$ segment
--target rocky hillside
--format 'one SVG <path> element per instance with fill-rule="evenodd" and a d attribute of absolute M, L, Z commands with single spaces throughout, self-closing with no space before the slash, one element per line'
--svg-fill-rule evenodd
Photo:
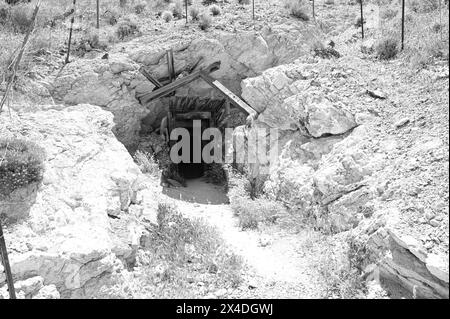
<path fill-rule="evenodd" d="M 365 8 L 365 38 L 362 42 L 356 1 L 316 1 L 314 18 L 308 1 L 269 1 L 257 3 L 255 21 L 245 1 L 217 1 L 220 13 L 214 16 L 212 7 L 193 0 L 193 6 L 211 14 L 212 21 L 202 29 L 202 19 L 185 22 L 175 3 L 159 2 L 138 12 L 134 1 L 119 9 L 106 0 L 98 34 L 88 28 L 93 14 L 84 7 L 77 16 L 71 62 L 65 65 L 65 18 L 54 18 L 45 7 L 20 69 L 10 78 L 9 60 L 13 51 L 4 49 L 0 57 L 1 95 L 6 93 L 8 79 L 14 79 L 14 88 L 0 114 L 0 141 L 18 138 L 36 143 L 45 150 L 42 180 L 0 195 L 0 213 L 17 293 L 20 298 L 166 297 L 191 298 L 288 297 L 449 298 L 449 128 L 448 5 L 440 9 L 416 3 L 407 7 L 408 41 L 404 50 L 400 50 L 396 1 L 385 5 L 370 1 Z M 279 150 L 274 165 L 244 165 L 237 183 L 229 176 L 220 187 L 197 181 L 180 188 L 160 187 L 160 169 L 154 159 L 166 151 L 155 132 L 169 108 L 159 100 L 141 104 L 139 97 L 155 88 L 138 70 L 142 67 L 159 79 L 167 75 L 166 55 L 167 49 L 173 49 L 176 71 L 199 69 L 220 60 L 220 69 L 211 74 L 260 113 L 257 119 L 239 127 L 234 133 L 248 139 L 257 129 L 277 129 Z M 17 21 L 17 9 L 2 4 L 0 30 L 0 48 L 7 38 L 17 42 L 24 36 Z M 177 96 L 215 97 L 217 93 L 200 80 L 176 91 Z M 47 47 L 35 46 L 48 33 L 58 39 Z M 0 298 L 8 298 L 3 272 L 0 268 Z M 341 285 L 348 285 L 355 294 L 343 294 Z M 336 255 L 343 263 L 333 264 L 328 257 Z M 0 169 L 5 160 L 0 153 Z M 141 158 L 133 157 L 137 148 Z M 57 12 L 67 9 L 55 6 Z"/>

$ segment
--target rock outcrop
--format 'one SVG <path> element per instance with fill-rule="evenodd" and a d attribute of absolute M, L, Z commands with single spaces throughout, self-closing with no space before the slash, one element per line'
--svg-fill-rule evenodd
<path fill-rule="evenodd" d="M 160 44 L 155 44 L 155 38 L 142 38 L 127 44 L 127 54 L 120 50 L 110 52 L 106 60 L 102 56 L 75 61 L 67 65 L 55 80 L 52 90 L 52 95 L 56 102 L 71 105 L 86 103 L 97 105 L 113 113 L 115 122 L 114 133 L 121 142 L 129 148 L 134 149 L 138 142 L 138 134 L 141 129 L 141 120 L 145 118 L 145 132 L 157 128 L 162 117 L 166 115 L 168 105 L 164 105 L 158 100 L 142 105 L 138 101 L 137 97 L 152 91 L 155 87 L 138 70 L 142 65 L 156 78 L 167 77 L 166 49 L 173 48 L 176 72 L 193 67 L 197 70 L 219 60 L 222 67 L 211 75 L 236 93 L 241 94 L 240 83 L 242 79 L 255 76 L 267 69 L 280 64 L 292 62 L 294 58 L 309 52 L 311 43 L 317 38 L 317 31 L 311 27 L 298 28 L 291 26 L 281 26 L 274 28 L 266 28 L 259 32 L 245 32 L 238 35 L 227 33 L 216 34 L 211 38 L 201 37 L 193 40 L 173 39 Z M 178 95 L 213 97 L 217 96 L 217 92 L 200 79 L 176 91 Z"/>
<path fill-rule="evenodd" d="M 15 113 L 10 117 L 6 114 L 0 117 L 1 136 L 11 136 L 22 137 L 35 142 L 45 149 L 46 154 L 44 178 L 28 211 L 18 220 L 6 225 L 5 234 L 13 276 L 19 291 L 24 291 L 23 297 L 43 298 L 52 297 L 91 297 L 110 280 L 112 274 L 133 263 L 134 256 L 144 229 L 141 222 L 146 215 L 148 220 L 154 220 L 154 197 L 147 183 L 157 185 L 145 180 L 125 148 L 114 136 L 111 130 L 113 126 L 113 115 L 97 106 L 83 104 L 69 107 L 59 105 L 43 106 L 35 112 Z M 0 205 L 6 210 L 9 203 L 0 201 Z M 0 286 L 4 284 L 5 277 L 0 276 Z"/>
<path fill-rule="evenodd" d="M 386 98 L 368 97 L 361 76 L 343 61 L 314 60 L 316 61 L 298 61 L 266 70 L 259 76 L 242 81 L 242 94 L 246 101 L 259 111 L 260 115 L 250 128 L 241 127 L 240 136 L 250 136 L 257 128 L 278 128 L 279 155 L 271 164 L 264 185 L 266 195 L 282 202 L 294 212 L 301 215 L 315 226 L 331 234 L 347 234 L 352 247 L 360 247 L 358 254 L 362 262 L 361 268 L 374 265 L 383 280 L 396 283 L 406 289 L 413 298 L 449 298 L 448 243 L 448 213 L 440 204 L 435 207 L 422 207 L 423 198 L 416 198 L 423 184 L 412 175 L 419 165 L 434 167 L 436 161 L 445 159 L 440 152 L 444 145 L 439 138 L 420 137 L 424 142 L 415 144 L 399 153 L 399 141 L 378 130 L 380 124 L 375 104 L 387 104 Z M 428 172 L 419 170 L 422 178 L 429 178 Z M 438 203 L 443 203 L 434 193 L 426 194 L 431 197 L 435 196 Z"/>

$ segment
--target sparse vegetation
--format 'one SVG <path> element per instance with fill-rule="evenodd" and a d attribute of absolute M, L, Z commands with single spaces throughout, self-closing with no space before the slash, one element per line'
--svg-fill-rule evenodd
<path fill-rule="evenodd" d="M 0 196 L 7 196 L 12 192 L 17 189 L 42 180 L 44 167 L 43 164 L 45 153 L 41 147 L 32 142 L 20 139 L 8 139 L 2 138 L 0 141 Z"/>
<path fill-rule="evenodd" d="M 226 185 L 227 183 L 228 178 L 227 177 L 227 173 L 222 164 L 216 163 L 213 163 L 206 165 L 205 173 L 204 175 L 207 181 L 214 184 L 219 185 Z"/>
<path fill-rule="evenodd" d="M 199 26 L 201 30 L 206 30 L 211 26 L 212 22 L 212 17 L 207 13 L 205 12 L 199 15 Z"/>
<path fill-rule="evenodd" d="M 196 7 L 190 7 L 189 11 L 190 17 L 191 15 L 192 20 L 197 21 L 199 16 L 199 9 Z"/>
<path fill-rule="evenodd" d="M 211 7 L 210 5 L 210 10 L 212 15 L 215 16 L 220 15 L 221 13 L 220 7 L 216 5 L 212 5 Z"/>
<path fill-rule="evenodd" d="M 173 16 L 172 12 L 168 11 L 164 11 L 161 16 L 162 20 L 166 22 L 167 23 L 173 20 Z"/>
<path fill-rule="evenodd" d="M 183 16 L 183 11 L 184 9 L 181 1 L 177 1 L 172 5 L 171 9 L 172 8 L 173 17 L 178 18 L 182 18 Z"/>
<path fill-rule="evenodd" d="M 136 23 L 132 21 L 127 20 L 119 23 L 116 31 L 117 37 L 121 40 L 123 40 L 128 37 L 135 35 L 139 32 L 139 29 Z"/>
<path fill-rule="evenodd" d="M 398 51 L 397 40 L 391 37 L 387 37 L 382 39 L 377 43 L 376 47 L 376 51 L 378 58 L 385 60 L 393 59 L 397 55 Z"/>
<path fill-rule="evenodd" d="M 242 259 L 238 256 L 230 252 L 215 228 L 204 223 L 197 219 L 192 220 L 184 217 L 179 213 L 175 205 L 163 202 L 158 204 L 157 226 L 149 229 L 149 234 L 146 240 L 145 248 L 140 251 L 138 259 L 139 265 L 133 272 L 133 276 L 127 276 L 105 292 L 109 298 L 179 298 L 200 297 L 204 294 L 222 287 L 236 287 L 241 283 Z M 207 290 L 198 291 L 199 284 L 206 286 Z"/>
<path fill-rule="evenodd" d="M 309 16 L 307 13 L 306 5 L 303 2 L 303 0 L 287 0 L 289 1 L 285 2 L 285 7 L 288 8 L 290 15 L 303 21 L 309 21 Z"/>
<path fill-rule="evenodd" d="M 142 1 L 140 2 L 136 4 L 135 3 L 134 10 L 136 14 L 140 14 L 144 12 L 146 10 L 146 6 L 147 6 L 146 2 Z"/>
<path fill-rule="evenodd" d="M 10 15 L 10 18 L 13 29 L 17 32 L 24 33 L 29 29 L 32 23 L 32 14 L 31 7 L 25 4 L 20 4 L 12 7 Z"/>
<path fill-rule="evenodd" d="M 153 176 L 159 176 L 160 173 L 159 166 L 153 155 L 150 154 L 139 150 L 135 152 L 134 159 L 136 163 L 137 163 L 142 173 L 147 174 L 149 174 Z"/>
<path fill-rule="evenodd" d="M 205 6 L 208 6 L 212 4 L 215 4 L 219 1 L 215 0 L 202 0 L 202 4 Z"/>
<path fill-rule="evenodd" d="M 347 243 L 340 244 L 332 242 L 333 238 L 316 232 L 314 241 L 320 241 L 321 251 L 317 252 L 316 267 L 320 276 L 324 282 L 323 298 L 344 299 L 364 299 L 366 291 L 365 283 L 361 276 L 361 271 L 353 263 L 350 254 L 351 249 Z"/>

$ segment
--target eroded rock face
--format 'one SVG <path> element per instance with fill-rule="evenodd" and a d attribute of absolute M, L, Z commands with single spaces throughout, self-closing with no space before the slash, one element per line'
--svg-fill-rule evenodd
<path fill-rule="evenodd" d="M 143 106 L 135 98 L 152 91 L 155 87 L 138 70 L 142 65 L 156 78 L 167 77 L 166 49 L 173 48 L 175 68 L 177 72 L 196 65 L 195 71 L 220 60 L 221 66 L 219 70 L 211 74 L 214 78 L 218 79 L 234 93 L 241 94 L 240 83 L 242 79 L 255 76 L 267 69 L 279 64 L 292 62 L 294 58 L 309 52 L 311 43 L 317 38 L 317 29 L 310 27 L 298 28 L 289 26 L 266 28 L 260 32 L 246 32 L 238 34 L 221 33 L 211 38 L 202 37 L 186 41 L 182 39 L 166 43 L 166 46 L 155 46 L 154 39 L 143 38 L 127 44 L 127 54 L 119 50 L 110 52 L 108 58 L 104 60 L 101 56 L 91 59 L 78 60 L 67 65 L 55 81 L 52 94 L 56 102 L 71 105 L 86 103 L 97 105 L 113 113 L 115 125 L 114 132 L 118 139 L 129 148 L 134 148 L 138 142 L 138 134 L 141 129 L 141 120 L 145 117 L 144 130 L 150 132 L 158 127 L 160 121 L 167 113 L 168 105 L 163 105 L 158 99 Z M 218 93 L 202 80 L 198 80 L 177 90 L 177 95 L 186 96 L 218 97 Z"/>
<path fill-rule="evenodd" d="M 419 177 L 409 176 L 396 179 L 397 171 L 402 170 L 402 174 L 408 176 L 420 171 L 419 162 L 425 167 L 438 158 L 443 158 L 442 152 L 446 147 L 439 138 L 423 137 L 410 148 L 408 155 L 398 153 L 399 143 L 396 139 L 379 133 L 378 114 L 366 104 L 365 89 L 361 89 L 360 76 L 355 71 L 336 61 L 315 61 L 311 63 L 298 61 L 266 70 L 259 76 L 242 81 L 242 96 L 262 113 L 250 128 L 241 127 L 240 136 L 250 136 L 252 131 L 262 127 L 279 129 L 279 155 L 273 163 L 264 186 L 264 191 L 269 197 L 279 200 L 317 227 L 331 234 L 348 235 L 351 245 L 360 245 L 361 251 L 355 252 L 367 264 L 378 270 L 377 278 L 401 285 L 412 297 L 425 298 L 448 298 L 448 222 L 443 219 L 448 213 L 441 204 L 444 200 L 436 199 L 437 203 L 431 207 L 425 208 L 420 205 L 425 199 L 419 195 L 422 185 Z M 405 200 L 405 193 L 417 198 Z M 423 173 L 420 178 L 428 178 L 427 174 Z"/>
<path fill-rule="evenodd" d="M 26 296 L 47 297 L 91 297 L 109 280 L 111 274 L 133 260 L 143 230 L 139 218 L 146 214 L 152 215 L 151 207 L 155 207 L 151 195 L 148 203 L 143 199 L 142 175 L 123 145 L 114 136 L 111 130 L 113 126 L 113 115 L 97 106 L 83 104 L 69 107 L 57 106 L 44 106 L 42 110 L 28 113 L 14 113 L 12 117 L 3 114 L 0 118 L 1 135 L 23 137 L 35 142 L 45 149 L 46 154 L 44 178 L 37 191 L 35 202 L 31 205 L 27 216 L 6 226 L 5 237 L 10 254 L 10 262 L 15 282 L 25 282 L 24 287 L 35 287 L 27 282 L 39 277 L 36 283 L 39 287 L 30 291 L 24 288 Z M 108 215 L 122 217 L 112 220 Z M 0 277 L 0 285 L 4 284 L 4 277 Z"/>

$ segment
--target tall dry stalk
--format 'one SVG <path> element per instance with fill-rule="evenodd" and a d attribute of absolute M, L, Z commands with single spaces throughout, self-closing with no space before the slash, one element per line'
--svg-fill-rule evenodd
<path fill-rule="evenodd" d="M 40 7 L 41 0 L 39 0 L 36 5 L 32 16 L 31 23 L 20 48 L 17 56 L 13 60 L 13 61 L 8 68 L 10 72 L 10 77 L 8 80 L 8 84 L 4 95 L 0 103 L 0 114 L 7 99 L 12 87 L 15 80 L 16 75 L 18 67 L 21 61 L 27 44 L 30 36 L 34 29 L 35 25 L 36 18 Z"/>

